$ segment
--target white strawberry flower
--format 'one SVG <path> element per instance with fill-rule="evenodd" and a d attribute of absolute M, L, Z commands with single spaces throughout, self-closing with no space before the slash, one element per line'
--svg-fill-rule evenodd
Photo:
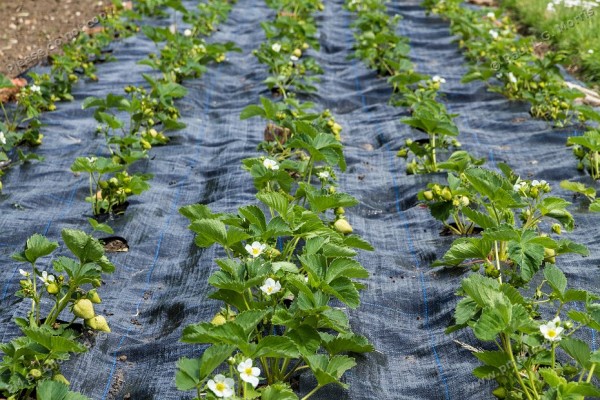
<path fill-rule="evenodd" d="M 43 282 L 46 287 L 55 281 L 55 277 L 52 275 L 50 275 L 46 272 L 48 271 L 42 271 L 42 276 L 39 276 L 38 279 L 39 279 Z"/>
<path fill-rule="evenodd" d="M 176 24 L 171 24 L 168 29 L 169 29 L 170 33 L 175 34 L 177 32 L 177 28 Z"/>
<path fill-rule="evenodd" d="M 41 91 L 41 90 L 40 86 L 34 84 L 30 86 L 30 91 L 34 93 L 40 93 Z"/>
<path fill-rule="evenodd" d="M 266 248 L 267 246 L 257 241 L 254 241 L 251 245 L 247 244 L 245 247 L 246 251 L 254 258 L 255 258 L 261 255 Z"/>
<path fill-rule="evenodd" d="M 275 160 L 269 159 L 265 159 L 263 162 L 263 166 L 268 169 L 273 170 L 275 171 L 279 169 L 279 166 Z"/>
<path fill-rule="evenodd" d="M 561 318 L 557 317 L 545 324 L 540 325 L 540 330 L 545 339 L 552 342 L 559 341 L 561 340 L 561 334 L 564 330 L 564 328 L 560 326 L 560 319 Z"/>
<path fill-rule="evenodd" d="M 520 181 L 515 184 L 514 183 L 513 189 L 514 191 L 518 192 L 525 188 L 527 184 L 523 181 Z"/>
<path fill-rule="evenodd" d="M 234 396 L 234 386 L 235 384 L 233 378 L 226 378 L 223 374 L 218 374 L 212 379 L 207 382 L 207 385 L 212 392 L 219 398 L 228 398 Z"/>
<path fill-rule="evenodd" d="M 487 14 L 487 18 L 493 20 L 495 19 L 495 13 L 493 12 L 488 12 Z"/>
<path fill-rule="evenodd" d="M 190 29 L 185 29 L 184 32 L 184 36 L 187 37 L 191 37 L 192 35 L 192 30 Z"/>
<path fill-rule="evenodd" d="M 297 56 L 293 55 L 291 55 L 290 58 L 290 60 L 294 62 L 297 61 L 298 61 L 299 58 Z"/>
<path fill-rule="evenodd" d="M 22 269 L 19 269 L 19 273 L 23 276 L 25 277 L 29 277 L 30 275 L 30 273 Z"/>
<path fill-rule="evenodd" d="M 279 53 L 281 49 L 281 44 L 279 43 L 276 43 L 272 44 L 271 48 L 274 52 Z"/>
<path fill-rule="evenodd" d="M 490 30 L 489 33 L 491 35 L 493 39 L 497 39 L 499 36 L 498 32 L 495 30 Z"/>
<path fill-rule="evenodd" d="M 434 75 L 431 80 L 435 83 L 446 83 L 446 80 L 443 78 L 437 75 Z"/>
<path fill-rule="evenodd" d="M 245 382 L 250 383 L 255 389 L 259 382 L 260 368 L 254 367 L 251 359 L 247 359 L 240 363 L 237 368 L 241 378 Z"/>
<path fill-rule="evenodd" d="M 3 131 L 0 131 L 0 142 L 2 145 L 6 145 L 6 139 L 5 135 Z"/>
<path fill-rule="evenodd" d="M 593 49 L 589 49 L 588 52 L 588 54 L 594 54 L 594 50 Z"/>
<path fill-rule="evenodd" d="M 517 79 L 512 72 L 509 72 L 507 76 L 509 81 L 514 84 L 518 83 L 517 82 Z"/>
<path fill-rule="evenodd" d="M 276 281 L 271 278 L 268 278 L 260 288 L 265 294 L 270 295 L 274 294 L 280 291 L 281 289 L 281 285 L 279 281 Z"/>
<path fill-rule="evenodd" d="M 327 171 L 322 171 L 317 173 L 318 178 L 322 180 L 326 180 L 330 177 L 330 173 Z"/>

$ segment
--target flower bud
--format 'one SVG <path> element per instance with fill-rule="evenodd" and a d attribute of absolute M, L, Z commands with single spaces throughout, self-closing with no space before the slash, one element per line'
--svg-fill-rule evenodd
<path fill-rule="evenodd" d="M 561 225 L 557 223 L 554 223 L 552 226 L 552 231 L 558 235 L 562 234 L 561 233 Z"/>
<path fill-rule="evenodd" d="M 397 152 L 397 156 L 399 157 L 406 158 L 408 155 L 408 150 L 406 148 L 402 148 Z"/>
<path fill-rule="evenodd" d="M 506 397 L 506 393 L 507 395 L 506 389 L 503 387 L 497 387 L 492 393 L 496 398 L 501 399 L 507 398 Z"/>
<path fill-rule="evenodd" d="M 336 207 L 334 211 L 335 215 L 344 215 L 345 213 L 345 209 L 342 207 Z"/>
<path fill-rule="evenodd" d="M 423 192 L 423 197 L 428 201 L 434 200 L 433 199 L 433 192 L 431 191 L 427 191 Z"/>
<path fill-rule="evenodd" d="M 334 222 L 334 226 L 335 230 L 342 234 L 349 234 L 353 232 L 353 229 L 346 219 L 342 218 L 339 219 Z"/>
<path fill-rule="evenodd" d="M 88 299 L 81 299 L 74 303 L 73 310 L 73 314 L 76 316 L 86 320 L 94 318 L 95 314 L 92 302 Z"/>
<path fill-rule="evenodd" d="M 85 325 L 94 330 L 105 332 L 111 332 L 110 328 L 104 316 L 95 316 L 95 317 L 88 319 L 85 320 Z"/>

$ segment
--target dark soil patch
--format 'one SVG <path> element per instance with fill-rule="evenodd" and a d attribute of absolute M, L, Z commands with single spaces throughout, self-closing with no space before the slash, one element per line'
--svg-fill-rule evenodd
<path fill-rule="evenodd" d="M 3 17 L 4 22 L 0 28 L 0 72 L 12 78 L 24 72 L 32 66 L 46 62 L 49 55 L 58 52 L 62 44 L 66 43 L 67 34 L 72 35 L 73 30 L 80 31 L 90 23 L 110 4 L 109 0 L 80 1 L 76 0 L 23 0 L 14 2 L 6 0 L 0 0 L 0 13 Z"/>

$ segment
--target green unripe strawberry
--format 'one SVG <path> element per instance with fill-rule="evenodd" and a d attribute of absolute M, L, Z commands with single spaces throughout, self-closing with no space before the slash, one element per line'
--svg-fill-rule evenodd
<path fill-rule="evenodd" d="M 503 387 L 497 387 L 492 393 L 496 398 L 501 399 L 507 398 L 506 397 L 506 393 L 507 395 L 506 389 Z"/>
<path fill-rule="evenodd" d="M 46 289 L 48 293 L 53 295 L 59 293 L 60 288 L 59 287 L 56 283 L 52 282 L 46 288 Z"/>
<path fill-rule="evenodd" d="M 294 48 L 293 55 L 296 57 L 300 58 L 302 56 L 302 52 L 301 49 L 297 48 L 295 50 Z"/>
<path fill-rule="evenodd" d="M 29 375 L 33 378 L 36 379 L 38 379 L 42 377 L 42 372 L 38 369 L 32 369 L 29 371 Z"/>
<path fill-rule="evenodd" d="M 213 317 L 212 321 L 211 319 L 211 324 L 215 326 L 219 326 L 225 324 L 227 321 L 225 317 L 222 314 L 218 313 Z"/>
<path fill-rule="evenodd" d="M 554 249 L 546 248 L 544 250 L 544 260 L 547 262 L 554 264 L 556 263 L 556 252 Z"/>
<path fill-rule="evenodd" d="M 91 302 L 97 304 L 101 303 L 102 301 L 96 290 L 92 290 L 88 292 L 88 297 Z"/>
<path fill-rule="evenodd" d="M 342 218 L 339 219 L 334 222 L 334 226 L 335 230 L 342 234 L 349 234 L 353 232 L 353 229 L 346 219 Z"/>
<path fill-rule="evenodd" d="M 68 386 L 70 385 L 70 383 L 63 375 L 59 373 L 60 374 L 55 374 L 52 378 L 53 381 L 59 382 L 64 384 Z"/>
<path fill-rule="evenodd" d="M 450 190 L 446 187 L 442 189 L 441 193 L 441 197 L 446 200 L 448 201 L 452 200 L 452 194 Z"/>
<path fill-rule="evenodd" d="M 335 135 L 339 135 L 340 134 L 342 130 L 342 126 L 340 124 L 336 123 L 334 123 L 332 127 L 331 126 L 332 131 Z"/>
<path fill-rule="evenodd" d="M 397 156 L 399 157 L 406 158 L 408 155 L 408 149 L 404 148 L 402 148 L 397 152 Z"/>
<path fill-rule="evenodd" d="M 552 226 L 552 231 L 558 235 L 562 234 L 561 233 L 561 225 L 557 223 L 554 223 Z"/>
<path fill-rule="evenodd" d="M 95 314 L 92 302 L 88 299 L 81 299 L 74 303 L 73 310 L 73 314 L 76 316 L 86 320 L 94 318 Z"/>
<path fill-rule="evenodd" d="M 94 330 L 99 331 L 107 332 L 111 332 L 110 328 L 104 316 L 95 316 L 93 317 L 85 320 L 85 325 Z"/>

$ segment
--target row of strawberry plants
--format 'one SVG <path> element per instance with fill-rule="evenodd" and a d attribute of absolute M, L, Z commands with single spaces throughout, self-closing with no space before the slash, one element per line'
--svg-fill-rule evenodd
<path fill-rule="evenodd" d="M 354 359 L 344 353 L 372 351 L 372 347 L 365 337 L 353 333 L 344 309 L 331 306 L 334 300 L 352 308 L 359 306 L 359 290 L 365 286 L 355 279 L 368 278 L 368 272 L 355 259 L 356 249 L 373 250 L 370 245 L 352 232 L 352 228 L 346 219 L 344 208 L 357 204 L 356 198 L 337 190 L 335 168 L 346 170 L 340 137 L 341 126 L 335 122 L 329 111 L 312 113 L 313 104 L 297 100 L 298 91 L 313 92 L 314 73 L 321 71 L 315 61 L 306 54 L 307 47 L 317 48 L 316 27 L 311 13 L 324 8 L 320 0 L 269 0 L 268 4 L 278 12 L 275 21 L 261 23 L 268 38 L 254 54 L 267 66 L 271 75 L 264 83 L 283 99 L 278 103 L 262 97 L 260 105 L 251 105 L 242 110 L 241 119 L 258 116 L 266 120 L 265 140 L 258 146 L 266 155 L 243 160 L 243 166 L 252 176 L 259 203 L 240 207 L 236 213 L 214 213 L 207 206 L 198 204 L 184 207 L 179 211 L 191 221 L 190 229 L 196 233 L 195 243 L 202 248 L 219 244 L 227 256 L 215 261 L 220 268 L 210 276 L 209 283 L 217 289 L 208 297 L 224 303 L 224 307 L 208 322 L 194 324 L 184 328 L 182 340 L 187 343 L 211 345 L 200 358 L 179 360 L 176 381 L 179 390 L 195 390 L 199 399 L 231 398 L 298 399 L 290 384 L 295 376 L 303 370 L 311 370 L 318 384 L 302 398 L 308 399 L 325 385 L 335 383 L 346 386 L 341 380 L 343 373 L 355 365 Z"/>
<path fill-rule="evenodd" d="M 70 169 L 76 173 L 86 173 L 89 177 L 89 196 L 85 199 L 91 203 L 93 215 L 123 213 L 128 204 L 127 198 L 142 193 L 150 188 L 148 181 L 152 176 L 148 174 L 129 172 L 131 165 L 147 156 L 148 151 L 154 146 L 167 144 L 169 139 L 165 132 L 184 128 L 175 100 L 185 96 L 188 90 L 179 83 L 187 79 L 200 77 L 207 69 L 207 65 L 213 61 L 220 62 L 224 60 L 226 51 L 236 50 L 233 43 L 207 43 L 206 38 L 215 31 L 215 26 L 226 19 L 233 2 L 226 0 L 212 0 L 200 4 L 196 10 L 188 10 L 178 1 L 170 1 L 164 5 L 183 13 L 183 20 L 191 26 L 180 33 L 175 26 L 163 27 L 143 26 L 142 31 L 158 45 L 164 42 L 159 55 L 151 54 L 149 58 L 139 62 L 161 72 L 161 77 L 154 77 L 148 74 L 143 75 L 149 87 L 127 85 L 124 89 L 125 95 L 109 94 L 103 98 L 87 97 L 82 108 L 95 108 L 94 117 L 98 123 L 97 133 L 104 137 L 109 155 L 105 157 L 77 157 Z"/>
<path fill-rule="evenodd" d="M 600 179 L 600 131 L 596 126 L 600 119 L 600 113 L 589 106 L 580 103 L 584 93 L 566 84 L 558 65 L 564 60 L 564 53 L 549 51 L 544 54 L 537 54 L 533 37 L 517 35 L 517 25 L 498 10 L 488 9 L 473 9 L 462 6 L 463 0 L 440 1 L 436 0 L 428 0 L 423 3 L 429 10 L 450 20 L 452 32 L 459 37 L 458 42 L 472 66 L 463 81 L 481 80 L 488 83 L 492 91 L 498 92 L 513 100 L 524 100 L 531 104 L 530 114 L 534 117 L 552 121 L 559 127 L 572 123 L 580 123 L 585 131 L 583 137 L 570 137 L 566 144 L 573 147 L 573 153 L 577 160 L 577 169 L 587 171 L 594 180 Z"/>
<path fill-rule="evenodd" d="M 566 253 L 589 254 L 586 248 L 569 240 L 550 237 L 574 229 L 574 219 L 567 209 L 569 202 L 550 195 L 551 187 L 546 181 L 520 179 L 506 164 L 500 164 L 501 174 L 474 165 L 467 160 L 443 165 L 448 172 L 446 185 L 434 183 L 419 193 L 419 199 L 428 206 L 433 217 L 441 221 L 451 232 L 471 235 L 479 231 L 477 236 L 457 239 L 441 260 L 434 262 L 433 267 L 470 267 L 473 272 L 482 271 L 464 279 L 457 294 L 463 297 L 456 307 L 455 324 L 448 329 L 447 333 L 470 328 L 479 340 L 496 344 L 497 350 L 477 350 L 473 353 L 484 365 L 475 369 L 474 374 L 481 379 L 496 379 L 498 386 L 493 393 L 497 398 L 530 399 L 597 396 L 600 390 L 591 383 L 600 355 L 599 351 L 592 351 L 584 341 L 575 338 L 574 333 L 584 327 L 600 328 L 600 316 L 597 312 L 599 296 L 580 289 L 567 289 L 567 278 L 555 264 L 557 256 Z M 375 58 L 373 49 L 384 49 L 397 43 L 390 27 L 395 20 L 386 15 L 384 7 L 372 2 L 352 1 L 346 3 L 350 9 L 358 12 L 359 18 L 355 26 L 362 28 L 356 36 L 360 43 L 356 47 L 372 49 L 361 53 L 370 66 L 380 71 L 389 71 L 385 57 Z M 405 77 L 399 79 L 410 81 L 414 73 L 405 48 L 404 53 Z M 552 315 L 550 322 L 541 320 L 543 315 Z M 577 302 L 584 302 L 584 311 L 576 307 Z M 561 313 L 567 314 L 568 319 L 561 322 Z M 368 47 L 368 40 L 373 40 L 374 46 Z M 374 20 L 389 22 L 377 25 Z M 370 34 L 378 25 L 380 30 Z M 531 289 L 532 282 L 536 283 L 535 290 Z"/>
<path fill-rule="evenodd" d="M 37 263 L 39 259 L 52 254 L 59 245 L 36 233 L 29 238 L 23 251 L 12 256 L 16 261 L 31 263 L 30 270 L 19 269 L 22 279 L 16 296 L 31 300 L 31 309 L 26 318 L 16 318 L 15 322 L 24 335 L 0 346 L 5 356 L 0 366 L 0 394 L 11 400 L 28 400 L 33 397 L 42 400 L 61 398 L 72 400 L 86 400 L 85 396 L 68 390 L 69 382 L 61 372 L 61 364 L 69 359 L 71 354 L 84 352 L 93 338 L 85 328 L 108 333 L 110 329 L 105 318 L 94 311 L 94 304 L 102 302 L 96 290 L 102 285 L 102 274 L 114 272 L 114 267 L 105 256 L 102 242 L 81 231 L 66 229 L 61 233 L 64 243 L 79 261 L 60 255 L 52 264 L 52 268 L 41 269 Z M 130 99 L 109 94 L 106 99 L 87 98 L 83 107 L 97 107 L 96 118 L 107 125 L 100 130 L 106 136 L 111 158 L 94 157 L 77 159 L 72 168 L 75 172 L 89 167 L 91 191 L 93 182 L 98 185 L 94 212 L 113 208 L 118 205 L 116 200 L 139 191 L 146 176 L 135 175 L 129 178 L 126 171 L 122 170 L 113 177 L 118 183 L 125 182 L 121 188 L 110 180 L 104 181 L 97 178 L 94 173 L 116 172 L 114 165 L 126 165 L 142 157 L 143 150 L 128 148 L 140 131 L 159 140 L 165 137 L 154 130 L 153 118 L 164 127 L 183 127 L 178 121 L 179 113 L 174 104 L 174 99 L 183 96 L 186 92 L 182 86 L 165 78 L 159 81 L 144 75 L 151 88 L 148 92 L 142 88 L 127 87 L 126 92 L 132 94 Z M 225 19 L 230 8 L 229 2 L 216 0 L 199 6 L 200 14 L 189 12 L 186 17 L 202 28 Z M 112 111 L 130 111 L 129 131 L 121 138 L 109 138 L 109 131 L 125 127 Z M 113 233 L 110 227 L 90 219 L 93 230 Z M 61 320 L 69 310 L 73 318 Z M 78 317 L 85 323 L 77 324 Z M 86 337 L 85 344 L 79 339 Z"/>
<path fill-rule="evenodd" d="M 100 16 L 91 20 L 84 30 L 71 32 L 64 37 L 70 41 L 61 47 L 61 53 L 50 55 L 50 72 L 41 74 L 29 72 L 26 79 L 20 78 L 11 80 L 0 74 L 0 89 L 10 94 L 4 100 L 15 100 L 5 105 L 0 101 L 3 114 L 0 121 L 0 178 L 6 168 L 18 161 L 40 160 L 43 159 L 33 153 L 25 154 L 20 147 L 27 146 L 32 147 L 39 146 L 43 140 L 41 114 L 46 111 L 55 111 L 57 102 L 74 100 L 71 94 L 73 85 L 83 76 L 93 81 L 97 80 L 95 63 L 110 61 L 114 59 L 106 50 L 110 43 L 117 38 L 121 39 L 131 35 L 139 28 L 131 22 L 133 10 L 126 10 L 121 1 L 115 1 L 112 6 L 105 9 Z M 127 21 L 123 16 L 130 16 Z M 0 191 L 3 185 L 0 180 Z M 99 23 L 98 27 L 92 26 Z"/>
<path fill-rule="evenodd" d="M 427 138 L 407 139 L 404 146 L 398 151 L 398 156 L 406 158 L 412 155 L 412 159 L 407 163 L 406 172 L 410 174 L 437 172 L 454 166 L 457 161 L 480 164 L 484 160 L 476 160 L 464 151 L 456 151 L 445 160 L 439 160 L 440 154 L 461 147 L 457 139 L 459 132 L 453 120 L 457 115 L 449 113 L 445 106 L 437 100 L 439 90 L 445 79 L 439 76 L 432 77 L 417 73 L 409 55 L 410 49 L 408 39 L 395 33 L 401 15 L 390 16 L 384 0 L 347 0 L 345 6 L 350 11 L 356 14 L 356 18 L 352 25 L 355 30 L 354 57 L 360 59 L 369 67 L 377 71 L 380 76 L 386 77 L 393 89 L 391 103 L 396 106 L 404 106 L 409 108 L 411 116 L 400 120 L 404 123 L 427 135 Z"/>

